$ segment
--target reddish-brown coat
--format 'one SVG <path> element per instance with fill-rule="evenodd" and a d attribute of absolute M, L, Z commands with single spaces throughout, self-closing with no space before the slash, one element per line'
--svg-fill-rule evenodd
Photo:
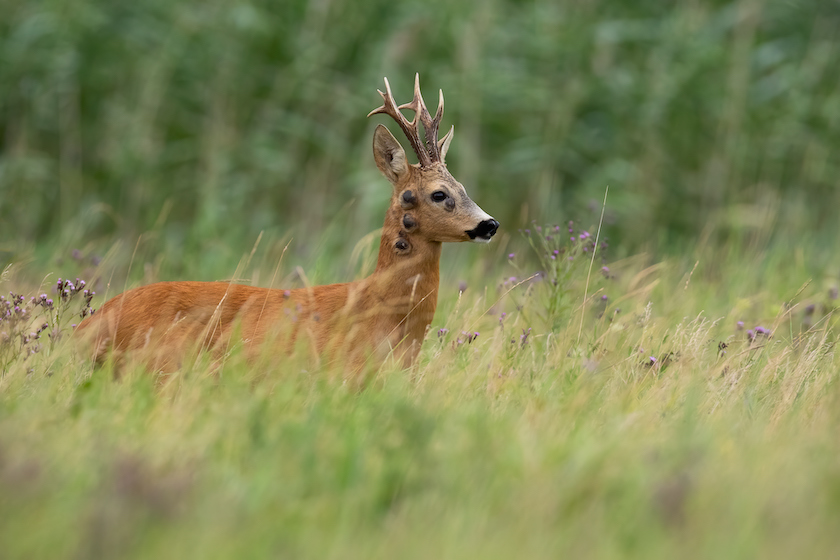
<path fill-rule="evenodd" d="M 100 362 L 110 351 L 120 358 L 129 351 L 157 371 L 175 370 L 191 351 L 209 350 L 218 356 L 241 339 L 249 356 L 255 356 L 262 350 L 283 354 L 304 343 L 314 355 L 341 362 L 348 370 L 358 370 L 368 357 L 380 362 L 392 355 L 406 366 L 413 363 L 436 310 L 439 281 L 439 266 L 442 242 L 489 241 L 499 225 L 467 196 L 465 188 L 450 175 L 443 161 L 453 133 L 441 140 L 435 160 L 424 166 L 408 163 L 403 149 L 386 128 L 379 124 L 374 135 L 374 160 L 394 188 L 385 218 L 376 268 L 371 276 L 355 282 L 288 290 L 263 288 L 220 282 L 163 282 L 132 289 L 109 300 L 95 314 L 81 323 L 75 333 L 91 341 L 91 357 Z M 415 99 L 419 98 L 419 83 L 415 83 Z M 442 191 L 447 200 L 436 200 Z"/>

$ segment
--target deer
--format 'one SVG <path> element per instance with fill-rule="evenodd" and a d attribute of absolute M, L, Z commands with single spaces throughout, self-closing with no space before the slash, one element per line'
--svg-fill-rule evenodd
<path fill-rule="evenodd" d="M 240 341 L 251 359 L 263 349 L 275 356 L 279 351 L 289 353 L 296 344 L 308 346 L 314 354 L 339 362 L 357 372 L 365 363 L 382 364 L 391 356 L 406 369 L 413 366 L 437 308 L 442 244 L 448 241 L 489 243 L 501 224 L 470 199 L 464 187 L 450 174 L 444 161 L 454 134 L 454 126 L 438 139 L 444 108 L 443 90 L 439 91 L 438 107 L 433 118 L 421 96 L 419 74 L 415 75 L 413 101 L 397 106 L 386 76 L 382 104 L 367 116 L 382 114 L 394 119 L 406 137 L 419 163 L 410 163 L 402 146 L 384 124 L 377 124 L 373 136 L 373 156 L 377 167 L 393 187 L 384 221 L 375 269 L 368 277 L 356 281 L 292 289 L 264 288 L 230 282 L 170 281 L 136 287 L 114 297 L 78 325 L 74 335 L 87 337 L 92 360 L 99 365 L 112 353 L 118 360 L 132 354 L 140 354 L 148 367 L 160 373 L 180 368 L 190 349 L 223 355 L 231 345 Z M 403 115 L 404 109 L 415 113 L 410 121 Z"/>

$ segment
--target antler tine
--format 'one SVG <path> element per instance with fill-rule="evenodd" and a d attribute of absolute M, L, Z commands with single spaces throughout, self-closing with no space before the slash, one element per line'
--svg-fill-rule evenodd
<path fill-rule="evenodd" d="M 439 150 L 438 137 L 439 128 L 444 112 L 444 99 L 442 89 L 439 89 L 439 100 L 438 105 L 434 119 L 430 119 L 429 123 L 423 119 L 423 124 L 425 132 L 427 144 L 434 150 L 432 157 L 433 161 L 441 161 L 441 155 Z M 424 114 L 428 119 L 430 116 L 427 109 Z"/>
<path fill-rule="evenodd" d="M 420 88 L 419 81 L 419 73 L 415 73 L 414 97 L 412 102 L 400 106 L 400 109 L 409 109 L 415 111 L 415 117 L 412 122 L 415 126 L 418 119 L 423 126 L 425 134 L 425 144 L 432 162 L 437 162 L 441 161 L 440 152 L 438 146 L 438 131 L 440 123 L 442 119 L 444 106 L 442 90 L 439 90 L 439 103 L 434 120 L 431 116 L 423 99 Z"/>
<path fill-rule="evenodd" d="M 401 106 L 397 106 L 392 93 L 388 79 L 384 78 L 387 93 L 377 90 L 382 97 L 384 102 L 382 106 L 370 112 L 367 117 L 369 117 L 375 114 L 386 114 L 392 117 L 398 124 L 403 131 L 413 148 L 419 159 L 421 166 L 428 166 L 434 161 L 440 161 L 432 158 L 425 148 L 419 134 L 417 115 L 422 113 L 413 107 L 418 101 L 419 86 L 415 88 L 415 97 L 411 104 Z M 401 112 L 402 108 L 408 108 L 416 111 L 415 117 L 409 122 Z M 416 87 L 419 83 L 419 74 L 416 83 Z M 419 98 L 419 104 L 422 105 L 422 98 Z"/>

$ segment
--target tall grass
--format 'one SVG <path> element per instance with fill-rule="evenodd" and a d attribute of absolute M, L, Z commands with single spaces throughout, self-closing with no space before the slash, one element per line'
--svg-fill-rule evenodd
<path fill-rule="evenodd" d="M 373 373 L 361 389 L 338 373 L 302 359 L 277 357 L 248 364 L 235 348 L 215 374 L 201 360 L 161 383 L 145 371 L 125 371 L 119 380 L 79 358 L 71 340 L 12 362 L 0 380 L 0 557 L 215 558 L 266 556 L 361 558 L 557 557 L 742 558 L 834 557 L 838 552 L 838 440 L 837 274 L 823 267 L 790 267 L 791 253 L 782 247 L 760 253 L 744 247 L 698 254 L 698 264 L 676 258 L 654 263 L 646 255 L 604 263 L 609 270 L 590 279 L 591 302 L 581 306 L 588 263 L 577 225 L 573 244 L 564 223 L 556 237 L 545 239 L 556 227 L 532 225 L 507 265 L 490 273 L 482 266 L 458 270 L 467 285 L 461 292 L 449 281 L 417 367 L 407 372 L 386 368 Z M 3 288 L 20 284 L 12 270 Z"/>
<path fill-rule="evenodd" d="M 0 0 L 0 291 L 0 315 L 0 352 L 0 558 L 463 557 L 809 558 L 839 555 L 838 405 L 836 211 L 838 204 L 838 13 L 834 4 L 760 0 L 681 2 L 669 8 L 650 2 L 464 2 L 230 1 L 219 2 Z M 359 385 L 298 355 L 247 362 L 235 347 L 217 372 L 201 359 L 163 382 L 144 371 L 93 370 L 67 334 L 86 304 L 50 291 L 59 276 L 85 279 L 97 305 L 128 286 L 166 279 L 229 279 L 291 287 L 305 274 L 315 284 L 358 277 L 370 268 L 389 190 L 370 160 L 371 110 L 384 74 L 405 98 L 416 70 L 427 93 L 445 89 L 448 121 L 458 129 L 448 165 L 478 203 L 503 223 L 491 247 L 448 246 L 444 252 L 440 306 L 415 369 L 381 368 Z M 595 224 L 606 184 L 610 190 L 599 257 L 582 227 Z"/>

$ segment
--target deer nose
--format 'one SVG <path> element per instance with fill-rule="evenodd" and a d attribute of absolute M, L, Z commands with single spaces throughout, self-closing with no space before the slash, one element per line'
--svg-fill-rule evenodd
<path fill-rule="evenodd" d="M 497 231 L 500 225 L 498 221 L 492 218 L 490 219 L 481 221 L 474 229 L 467 232 L 467 233 L 471 239 L 479 241 L 489 242 L 491 238 Z"/>

